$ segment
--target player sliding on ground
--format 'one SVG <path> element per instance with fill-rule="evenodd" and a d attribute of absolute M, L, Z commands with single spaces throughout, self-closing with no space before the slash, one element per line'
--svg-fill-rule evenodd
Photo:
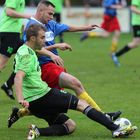
<path fill-rule="evenodd" d="M 68 109 L 76 110 L 81 112 L 86 115 L 89 119 L 93 120 L 106 127 L 112 133 L 113 137 L 125 137 L 131 135 L 135 131 L 134 127 L 124 127 L 120 125 L 117 125 L 109 118 L 103 113 L 91 107 L 85 100 L 79 99 L 75 96 L 64 91 L 53 88 L 48 87 L 48 86 L 41 78 L 41 70 L 39 64 L 38 59 L 35 52 L 45 46 L 45 29 L 42 25 L 34 24 L 29 27 L 26 32 L 27 38 L 27 42 L 22 46 L 18 50 L 15 57 L 15 70 L 14 70 L 16 74 L 15 79 L 15 90 L 18 102 L 24 107 L 28 108 L 31 113 L 37 117 L 43 119 L 48 122 L 49 126 L 44 128 L 39 128 L 34 125 L 31 125 L 27 139 L 30 140 L 34 139 L 39 136 L 45 136 L 66 135 L 70 134 L 75 131 L 76 125 L 73 120 L 72 120 L 67 116 L 62 113 L 67 113 Z"/>

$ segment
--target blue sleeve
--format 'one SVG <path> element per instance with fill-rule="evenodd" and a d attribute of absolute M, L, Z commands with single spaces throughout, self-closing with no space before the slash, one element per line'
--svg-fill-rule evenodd
<path fill-rule="evenodd" d="M 52 31 L 53 31 L 55 36 L 59 35 L 61 33 L 69 30 L 69 26 L 65 24 L 58 23 L 54 21 L 49 21 L 47 25 L 48 27 L 49 25 Z"/>
<path fill-rule="evenodd" d="M 117 2 L 119 0 L 104 0 L 103 5 L 105 7 L 109 7 Z"/>

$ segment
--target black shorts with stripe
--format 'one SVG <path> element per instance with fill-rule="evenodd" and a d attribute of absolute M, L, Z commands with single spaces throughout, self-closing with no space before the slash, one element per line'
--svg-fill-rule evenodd
<path fill-rule="evenodd" d="M 11 57 L 12 54 L 16 53 L 18 48 L 23 44 L 23 42 L 20 38 L 20 33 L 3 32 L 0 32 L 0 54 L 2 54 L 8 57 Z"/>
<path fill-rule="evenodd" d="M 29 103 L 29 109 L 31 113 L 37 117 L 44 119 L 51 125 L 54 124 L 62 124 L 67 120 L 70 118 L 65 115 L 62 113 L 67 113 L 68 109 L 71 109 L 76 110 L 78 102 L 78 98 L 75 96 L 67 92 L 53 88 L 44 96 L 36 100 Z"/>
<path fill-rule="evenodd" d="M 136 37 L 140 37 L 140 25 L 134 25 L 133 28 L 133 36 Z"/>

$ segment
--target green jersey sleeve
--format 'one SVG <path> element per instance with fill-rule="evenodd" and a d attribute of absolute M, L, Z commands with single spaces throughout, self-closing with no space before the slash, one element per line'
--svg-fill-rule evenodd
<path fill-rule="evenodd" d="M 5 2 L 6 7 L 8 7 L 16 9 L 16 8 L 18 4 L 18 0 L 6 0 L 6 4 Z"/>
<path fill-rule="evenodd" d="M 32 67 L 31 66 L 33 65 L 32 62 L 33 64 L 32 57 L 30 54 L 25 54 L 27 55 L 19 55 L 17 59 L 16 60 L 16 64 L 18 65 L 15 65 L 16 71 L 21 70 L 25 72 L 27 74 L 25 75 L 30 75 L 31 71 L 32 71 Z"/>

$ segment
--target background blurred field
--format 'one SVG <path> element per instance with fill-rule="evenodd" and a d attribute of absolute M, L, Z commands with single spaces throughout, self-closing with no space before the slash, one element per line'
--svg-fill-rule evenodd
<path fill-rule="evenodd" d="M 73 51 L 60 52 L 60 54 L 65 61 L 65 65 L 69 73 L 73 74 L 80 79 L 89 93 L 97 102 L 103 110 L 107 112 L 120 110 L 123 112 L 122 117 L 126 117 L 130 119 L 132 123 L 140 127 L 140 110 L 139 112 L 140 105 L 139 100 L 140 102 L 140 64 L 139 60 L 140 54 L 140 49 L 138 48 L 128 53 L 120 58 L 121 66 L 120 68 L 115 67 L 112 61 L 109 53 L 109 49 L 111 38 L 104 39 L 98 38 L 89 39 L 84 42 L 80 43 L 79 38 L 81 34 L 71 33 L 65 33 L 65 41 L 72 45 Z M 32 123 L 38 126 L 44 127 L 48 125 L 42 120 L 37 119 L 34 117 L 25 117 L 16 123 L 12 128 L 8 129 L 7 126 L 7 119 L 12 107 L 15 106 L 21 107 L 16 102 L 9 99 L 1 89 L 0 92 L 0 140 L 25 140 L 28 130 L 28 126 Z M 111 140 L 112 138 L 110 132 L 101 126 L 96 123 L 91 121 L 82 114 L 78 113 L 80 112 L 69 111 L 69 115 L 77 124 L 77 130 L 72 135 L 60 137 L 38 138 L 38 140 L 84 140 Z M 12 58 L 8 64 L 4 71 L 0 75 L 0 86 L 6 80 L 10 73 L 12 68 Z M 131 34 L 122 34 L 120 38 L 119 47 L 120 48 L 126 44 L 127 42 L 131 40 Z M 131 140 L 139 140 L 140 136 L 139 129 L 134 135 L 129 138 Z"/>

